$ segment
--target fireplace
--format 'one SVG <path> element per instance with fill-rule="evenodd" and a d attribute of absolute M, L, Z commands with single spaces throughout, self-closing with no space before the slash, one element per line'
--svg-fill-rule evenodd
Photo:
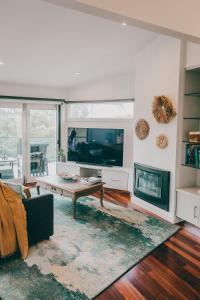
<path fill-rule="evenodd" d="M 170 178 L 170 172 L 148 166 L 135 163 L 134 166 L 134 195 L 154 205 L 167 211 L 169 211 L 169 200 Z"/>

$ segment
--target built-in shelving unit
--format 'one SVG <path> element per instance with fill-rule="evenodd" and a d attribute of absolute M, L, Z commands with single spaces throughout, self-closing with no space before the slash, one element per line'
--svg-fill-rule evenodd
<path fill-rule="evenodd" d="M 180 170 L 180 187 L 177 191 L 177 208 L 176 215 L 180 218 L 189 222 L 195 225 L 200 226 L 200 142 L 193 142 L 189 141 L 189 132 L 196 132 L 200 131 L 200 68 L 185 70 L 185 91 L 182 104 L 183 108 L 182 112 L 183 116 L 182 124 L 181 149 L 182 160 Z"/>

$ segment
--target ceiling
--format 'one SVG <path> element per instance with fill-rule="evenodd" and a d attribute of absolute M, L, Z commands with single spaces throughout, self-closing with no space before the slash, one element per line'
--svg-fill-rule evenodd
<path fill-rule="evenodd" d="M 129 72 L 133 70 L 136 54 L 149 43 L 158 36 L 157 34 L 129 26 L 123 26 L 119 23 L 94 16 L 38 0 L 0 0 L 0 35 L 1 39 L 0 48 L 0 61 L 5 62 L 0 68 L 0 82 L 9 83 L 58 87 L 68 87 L 81 84 L 113 74 Z M 81 73 L 77 75 L 74 73 Z"/>

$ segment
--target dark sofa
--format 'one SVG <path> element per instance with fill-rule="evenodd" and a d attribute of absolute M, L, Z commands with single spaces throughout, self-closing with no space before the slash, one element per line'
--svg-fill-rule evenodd
<path fill-rule="evenodd" d="M 47 239 L 49 239 L 49 237 L 53 235 L 54 231 L 54 225 L 53 227 L 54 222 L 53 201 L 53 195 L 51 194 L 45 194 L 47 195 L 42 195 L 29 199 L 24 199 L 23 202 L 26 211 L 27 217 L 27 226 L 29 245 L 30 246 L 40 241 Z"/>

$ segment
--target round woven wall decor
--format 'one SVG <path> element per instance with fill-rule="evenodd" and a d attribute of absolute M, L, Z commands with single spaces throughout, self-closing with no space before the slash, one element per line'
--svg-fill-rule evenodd
<path fill-rule="evenodd" d="M 159 123 L 168 123 L 176 116 L 176 112 L 171 100 L 167 97 L 163 95 L 159 96 L 156 96 L 153 102 L 152 111 L 155 118 Z"/>
<path fill-rule="evenodd" d="M 166 135 L 162 134 L 161 134 L 157 136 L 156 139 L 156 145 L 161 149 L 165 149 L 168 145 L 168 139 Z"/>
<path fill-rule="evenodd" d="M 140 140 L 144 140 L 149 134 L 150 129 L 149 125 L 147 121 L 143 119 L 139 119 L 136 123 L 135 128 L 135 132 L 137 136 Z"/>

